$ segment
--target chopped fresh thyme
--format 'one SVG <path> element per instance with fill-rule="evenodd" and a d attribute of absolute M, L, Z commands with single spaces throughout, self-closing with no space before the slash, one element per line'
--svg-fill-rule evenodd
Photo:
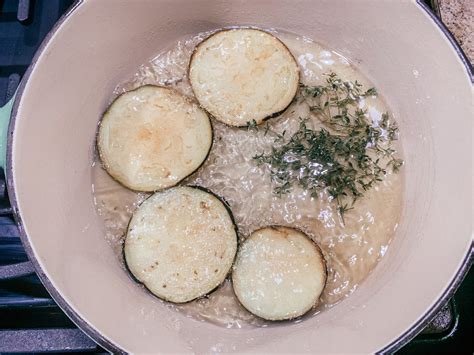
<path fill-rule="evenodd" d="M 258 131 L 258 127 L 257 123 L 254 119 L 252 120 L 247 122 L 245 127 L 246 127 L 248 131 Z"/>
<path fill-rule="evenodd" d="M 352 209 L 355 202 L 377 183 L 382 181 L 388 170 L 397 172 L 403 164 L 402 160 L 396 157 L 392 144 L 398 137 L 398 126 L 385 112 L 378 122 L 372 122 L 367 113 L 359 104 L 364 98 L 378 95 L 374 87 L 364 91 L 360 83 L 341 80 L 335 73 L 329 73 L 325 85 L 312 87 L 301 85 L 299 98 L 308 104 L 312 115 L 319 120 L 321 128 L 314 130 L 307 127 L 308 118 L 300 119 L 299 130 L 290 137 L 286 137 L 284 131 L 280 134 L 273 132 L 275 145 L 270 153 L 253 156 L 259 166 L 265 164 L 269 169 L 271 178 L 275 185 L 274 193 L 279 196 L 290 192 L 293 186 L 297 185 L 311 192 L 312 197 L 317 198 L 319 191 L 326 189 L 331 197 L 336 201 L 339 213 L 344 223 L 344 213 Z M 269 130 L 268 125 L 265 130 L 266 135 Z"/>

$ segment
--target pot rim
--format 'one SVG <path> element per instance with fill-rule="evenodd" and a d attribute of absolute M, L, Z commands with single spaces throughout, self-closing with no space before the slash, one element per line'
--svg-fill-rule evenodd
<path fill-rule="evenodd" d="M 124 350 L 103 335 L 100 331 L 90 324 L 77 312 L 70 306 L 53 284 L 41 267 L 34 253 L 23 226 L 21 217 L 19 213 L 17 197 L 13 179 L 12 154 L 13 133 L 15 126 L 18 110 L 27 82 L 36 65 L 39 58 L 55 34 L 66 20 L 83 4 L 86 0 L 76 0 L 71 6 L 60 18 L 47 35 L 36 52 L 18 88 L 13 107 L 8 131 L 7 144 L 6 174 L 8 191 L 15 221 L 19 229 L 21 241 L 34 268 L 36 273 L 51 296 L 66 315 L 89 337 L 100 346 L 112 353 L 127 354 Z M 474 260 L 474 241 L 471 241 L 471 245 L 454 277 L 433 306 L 426 311 L 414 324 L 397 338 L 376 353 L 393 353 L 401 348 L 422 331 L 431 320 L 448 302 L 462 282 Z M 473 85 L 474 83 L 473 68 L 468 58 L 444 23 L 434 14 L 422 0 L 413 0 L 431 19 L 444 35 L 455 51 L 466 69 L 466 73 Z"/>

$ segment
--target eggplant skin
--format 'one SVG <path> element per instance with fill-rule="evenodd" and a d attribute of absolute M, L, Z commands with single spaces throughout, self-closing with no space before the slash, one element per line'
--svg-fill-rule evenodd
<path fill-rule="evenodd" d="M 232 275 L 233 288 L 236 296 L 242 306 L 255 315 L 266 320 L 277 321 L 293 319 L 303 315 L 318 304 L 320 296 L 326 284 L 327 276 L 326 263 L 318 245 L 300 230 L 281 226 L 271 226 L 254 231 L 241 245 L 234 264 Z"/>
<path fill-rule="evenodd" d="M 231 126 L 243 127 L 253 121 L 259 124 L 270 118 L 278 115 L 290 106 L 297 92 L 300 78 L 300 70 L 296 60 L 284 43 L 270 33 L 258 29 L 246 28 L 220 30 L 213 34 L 199 44 L 195 49 L 191 57 L 188 69 L 188 74 L 194 94 L 201 106 L 206 110 L 217 120 Z"/>
<path fill-rule="evenodd" d="M 212 292 L 225 280 L 233 264 L 237 249 L 237 231 L 230 213 L 222 201 L 215 196 L 198 188 L 186 186 L 180 186 L 156 193 L 143 202 L 133 215 L 129 224 L 124 244 L 124 257 L 126 266 L 134 279 L 141 283 L 154 295 L 161 299 L 175 303 L 185 303 Z"/>
<path fill-rule="evenodd" d="M 177 185 L 181 181 L 196 171 L 206 160 L 211 150 L 213 139 L 213 131 L 211 122 L 207 114 L 197 104 L 170 88 L 150 85 L 146 85 L 125 93 L 116 98 L 104 114 L 99 126 L 97 141 L 98 152 L 104 169 L 116 180 L 131 190 L 149 192 L 160 190 Z"/>

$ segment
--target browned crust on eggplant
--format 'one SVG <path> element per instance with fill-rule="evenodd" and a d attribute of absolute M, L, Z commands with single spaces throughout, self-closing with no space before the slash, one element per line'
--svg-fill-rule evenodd
<path fill-rule="evenodd" d="M 232 28 L 226 28 L 220 29 L 210 35 L 201 41 L 194 49 L 191 55 L 188 65 L 186 75 L 190 79 L 190 70 L 194 57 L 200 46 L 209 39 L 214 36 L 222 32 L 225 32 L 237 30 L 252 30 L 258 32 L 262 32 L 271 36 L 281 43 L 288 52 L 293 59 L 295 63 L 298 68 L 298 83 L 301 79 L 301 71 L 298 62 L 286 44 L 277 37 L 271 33 L 261 29 L 252 27 L 234 27 Z M 287 110 L 292 104 L 298 92 L 299 87 L 298 85 L 291 101 L 285 108 L 266 117 L 259 123 L 256 125 L 260 125 L 272 118 L 279 116 Z M 189 79 L 189 83 L 194 96 L 198 102 L 201 108 L 207 112 L 209 116 L 213 117 L 216 120 L 230 127 L 241 128 L 247 127 L 248 123 L 244 125 L 236 126 L 238 125 L 231 125 L 218 119 L 210 112 L 206 108 L 202 106 L 197 98 L 192 84 Z"/>
<path fill-rule="evenodd" d="M 168 302 L 180 305 L 187 304 L 196 300 L 207 297 L 221 287 L 225 280 L 230 277 L 232 273 L 232 269 L 236 259 L 238 251 L 239 243 L 239 237 L 238 228 L 236 223 L 231 209 L 227 201 L 222 197 L 207 188 L 195 185 L 180 185 L 200 190 L 210 194 L 216 198 L 222 203 L 229 214 L 232 224 L 233 224 L 236 235 L 237 248 L 230 268 L 228 272 L 222 281 L 222 282 L 213 289 L 206 293 L 191 300 L 184 302 L 177 302 L 169 300 L 165 298 L 160 297 L 152 292 L 144 283 L 137 279 L 130 269 L 127 262 L 125 250 L 125 243 L 128 236 L 129 227 L 132 219 L 135 213 L 140 206 L 151 197 L 154 195 L 152 194 L 139 204 L 133 213 L 127 225 L 123 241 L 122 249 L 123 263 L 124 266 L 131 279 L 140 285 L 150 294 L 159 300 Z"/>
<path fill-rule="evenodd" d="M 196 101 L 180 93 L 176 90 L 170 87 L 148 84 L 137 87 L 137 88 L 127 91 L 120 94 L 112 101 L 102 115 L 98 125 L 98 128 L 96 133 L 95 142 L 101 166 L 107 173 L 112 179 L 119 183 L 126 188 L 132 191 L 139 192 L 153 193 L 166 190 L 166 189 L 174 187 L 192 175 L 202 167 L 208 158 L 214 144 L 214 139 L 215 137 L 213 124 L 208 112 L 202 108 L 200 104 Z M 112 175 L 108 170 L 106 166 L 105 161 L 102 157 L 103 153 L 101 151 L 99 136 L 102 125 L 103 119 L 110 109 L 110 107 L 123 95 L 135 91 L 145 87 L 151 87 L 169 90 L 179 94 L 187 101 L 190 103 L 197 104 L 200 108 L 204 110 L 208 116 L 209 121 L 211 128 L 211 143 L 205 157 L 199 166 L 190 173 L 181 179 L 176 181 L 175 184 L 164 188 L 153 190 L 140 190 L 131 188 L 124 183 L 118 178 Z"/>

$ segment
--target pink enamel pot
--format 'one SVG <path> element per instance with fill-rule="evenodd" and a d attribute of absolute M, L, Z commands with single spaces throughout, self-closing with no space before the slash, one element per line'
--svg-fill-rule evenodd
<path fill-rule="evenodd" d="M 7 117 L 2 117 L 3 137 L 7 139 L 6 166 L 9 193 L 23 243 L 37 273 L 53 297 L 71 319 L 96 342 L 112 352 L 152 353 L 367 353 L 395 351 L 420 331 L 449 298 L 461 281 L 472 260 L 472 181 L 473 92 L 471 67 L 449 33 L 420 1 L 282 0 L 269 1 L 179 0 L 83 0 L 77 2 L 61 19 L 43 43 L 20 86 L 14 102 L 9 127 Z M 307 36 L 326 45 L 350 59 L 377 84 L 399 121 L 405 155 L 406 182 L 403 213 L 397 234 L 386 256 L 353 295 L 331 309 L 297 324 L 284 322 L 266 328 L 244 329 L 227 329 L 185 317 L 136 287 L 121 267 L 104 237 L 91 192 L 91 162 L 98 120 L 110 101 L 111 94 L 116 85 L 126 79 L 143 63 L 179 37 L 231 25 L 253 25 L 263 28 L 273 27 Z M 9 107 L 4 107 L 1 116 L 10 115 Z"/>

